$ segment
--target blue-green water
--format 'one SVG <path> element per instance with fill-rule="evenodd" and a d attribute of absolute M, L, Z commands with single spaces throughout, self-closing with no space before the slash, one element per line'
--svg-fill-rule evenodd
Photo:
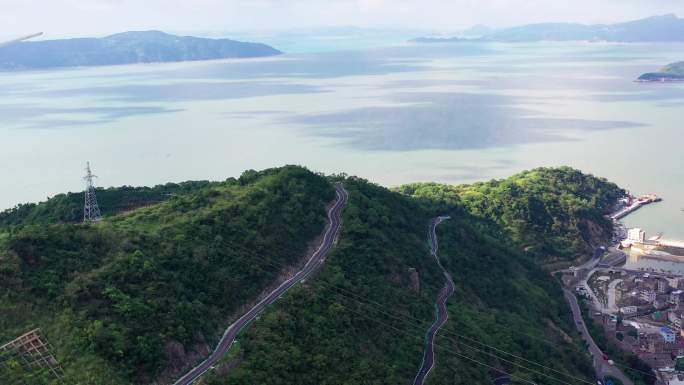
<path fill-rule="evenodd" d="M 458 183 L 502 177 L 531 167 L 569 165 L 610 179 L 637 193 L 655 192 L 666 199 L 627 218 L 628 225 L 642 225 L 650 233 L 664 231 L 667 237 L 684 239 L 684 159 L 681 152 L 684 84 L 634 84 L 635 77 L 678 59 L 684 45 L 576 43 L 409 45 L 353 51 L 292 54 L 266 59 L 124 66 L 0 74 L 0 178 L 0 209 L 25 201 L 37 201 L 59 192 L 80 190 L 84 163 L 90 160 L 102 185 L 143 185 L 191 179 L 220 179 L 238 175 L 241 171 L 293 163 L 328 173 L 347 172 L 390 186 L 419 180 Z"/>

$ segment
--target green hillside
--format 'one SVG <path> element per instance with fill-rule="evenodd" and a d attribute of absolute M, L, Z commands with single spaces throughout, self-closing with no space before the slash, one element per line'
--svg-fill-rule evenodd
<path fill-rule="evenodd" d="M 438 338 L 437 366 L 428 383 L 487 384 L 501 370 L 538 383 L 546 383 L 545 374 L 572 381 L 570 376 L 593 380 L 590 362 L 574 328 L 557 282 L 539 266 L 539 255 L 578 254 L 594 241 L 583 237 L 584 221 L 595 222 L 602 232 L 601 214 L 621 192 L 615 185 L 567 168 L 533 170 L 506 180 L 457 187 L 432 184 L 405 186 L 401 194 L 350 176 L 326 178 L 299 167 L 291 166 L 259 172 L 247 171 L 241 178 L 220 183 L 203 183 L 167 196 L 166 201 L 133 210 L 113 211 L 98 225 L 63 223 L 66 204 L 39 204 L 0 230 L 0 308 L 0 341 L 8 340 L 34 327 L 41 327 L 66 371 L 65 384 L 128 384 L 171 383 L 181 369 L 211 349 L 233 315 L 275 281 L 283 267 L 296 265 L 306 254 L 307 247 L 323 229 L 326 205 L 334 199 L 333 181 L 342 180 L 351 197 L 344 212 L 341 239 L 318 274 L 288 293 L 243 333 L 230 357 L 203 381 L 208 385 L 241 384 L 409 384 L 421 361 L 424 334 L 433 319 L 434 299 L 444 280 L 429 252 L 427 229 L 430 218 L 444 213 L 453 217 L 438 227 L 442 264 L 452 273 L 458 289 L 449 303 L 450 319 Z M 28 372 L 13 364 L 0 366 L 2 384 L 46 384 L 36 371 Z M 125 206 L 134 195 L 112 188 L 110 199 Z M 548 369 L 529 371 L 524 359 L 543 364 Z M 496 348 L 515 355 L 501 357 Z M 575 234 L 583 239 L 572 243 Z"/>
<path fill-rule="evenodd" d="M 612 222 L 605 217 L 613 208 L 619 197 L 625 195 L 625 191 L 612 183 L 567 167 L 557 168 L 540 168 L 520 173 L 506 179 L 456 186 L 426 183 L 403 186 L 398 190 L 405 194 L 446 204 L 459 204 L 466 208 L 472 215 L 494 223 L 521 248 L 545 261 L 574 258 L 579 255 L 591 255 L 593 248 L 609 241 L 612 235 Z"/>
<path fill-rule="evenodd" d="M 0 246 L 0 279 L 1 293 L 0 340 L 8 340 L 36 326 L 44 329 L 66 370 L 70 384 L 99 384 L 148 383 L 162 372 L 169 362 L 166 356 L 174 342 L 188 346 L 205 341 L 213 343 L 226 319 L 242 305 L 253 299 L 279 275 L 278 271 L 258 269 L 267 264 L 287 265 L 297 263 L 307 247 L 307 243 L 323 229 L 325 207 L 334 196 L 334 190 L 326 180 L 300 168 L 287 167 L 280 169 L 246 173 L 242 178 L 206 187 L 189 194 L 173 197 L 167 202 L 112 217 L 95 226 L 76 224 L 59 224 L 26 226 L 3 240 Z"/>
<path fill-rule="evenodd" d="M 589 380 L 592 369 L 581 344 L 563 340 L 573 334 L 569 313 L 556 282 L 523 254 L 508 247 L 504 239 L 491 236 L 499 231 L 456 205 L 439 208 L 357 179 L 348 179 L 344 184 L 350 192 L 350 203 L 344 214 L 345 225 L 339 247 L 333 252 L 323 272 L 310 284 L 299 289 L 277 304 L 240 339 L 240 351 L 235 353 L 240 363 L 229 376 L 213 373 L 207 385 L 282 384 L 393 384 L 410 384 L 421 361 L 424 334 L 433 319 L 434 297 L 445 281 L 429 253 L 427 234 L 429 219 L 438 214 L 451 214 L 452 218 L 439 227 L 442 261 L 453 275 L 457 286 L 456 294 L 449 304 L 450 316 L 446 331 L 439 333 L 437 355 L 439 364 L 428 382 L 434 384 L 492 384 L 492 370 L 462 357 L 487 363 L 493 367 L 539 383 L 546 383 L 544 377 L 516 366 L 521 360 L 504 361 L 490 356 L 496 351 L 471 343 L 478 341 L 545 365 L 562 373 Z M 420 290 L 411 285 L 411 269 L 415 269 L 420 277 Z M 548 372 L 559 378 L 563 374 Z"/>
<path fill-rule="evenodd" d="M 59 194 L 44 202 L 23 204 L 18 205 L 11 209 L 0 212 L 0 227 L 13 227 L 34 224 L 39 224 L 43 225 L 53 223 L 68 222 L 75 223 L 83 220 L 84 192 Z M 117 188 L 97 189 L 96 193 L 101 211 L 103 216 L 109 216 L 141 207 L 163 202 L 174 196 L 194 191 L 208 186 L 212 183 L 205 181 L 194 181 L 177 184 L 169 183 L 152 187 L 135 187 L 125 186 Z"/>

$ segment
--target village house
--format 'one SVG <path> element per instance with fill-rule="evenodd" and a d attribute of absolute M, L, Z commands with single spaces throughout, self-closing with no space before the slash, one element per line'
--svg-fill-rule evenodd
<path fill-rule="evenodd" d="M 626 307 L 621 307 L 619 310 L 621 314 L 625 317 L 637 316 L 638 309 L 637 306 L 624 306 Z"/>
<path fill-rule="evenodd" d="M 681 331 L 682 329 L 682 311 L 680 310 L 672 310 L 668 312 L 668 320 L 671 324 L 673 329 L 677 331 Z"/>
<path fill-rule="evenodd" d="M 646 302 L 648 303 L 652 303 L 655 301 L 656 297 L 656 293 L 650 288 L 643 288 L 640 295 L 641 300 Z"/>
<path fill-rule="evenodd" d="M 661 294 L 664 294 L 669 292 L 670 287 L 669 282 L 665 279 L 658 279 L 657 282 L 657 292 Z"/>
<path fill-rule="evenodd" d="M 660 328 L 660 333 L 663 339 L 666 343 L 675 343 L 676 339 L 676 333 L 670 328 L 666 326 Z"/>
<path fill-rule="evenodd" d="M 655 300 L 653 301 L 653 305 L 655 309 L 662 309 L 666 308 L 670 305 L 669 300 L 669 296 L 666 294 L 657 294 Z"/>

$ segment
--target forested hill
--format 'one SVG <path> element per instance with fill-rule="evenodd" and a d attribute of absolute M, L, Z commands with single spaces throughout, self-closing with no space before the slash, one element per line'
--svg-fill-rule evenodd
<path fill-rule="evenodd" d="M 429 253 L 427 234 L 429 220 L 438 214 L 452 217 L 438 228 L 440 258 L 456 282 L 456 293 L 449 303 L 450 319 L 437 340 L 438 363 L 430 382 L 469 385 L 490 383 L 503 372 L 540 384 L 547 380 L 543 373 L 572 382 L 571 378 L 593 381 L 590 360 L 575 331 L 558 283 L 538 265 L 535 253 L 527 252 L 508 225 L 473 211 L 478 201 L 465 196 L 464 191 L 476 192 L 505 182 L 491 182 L 457 188 L 434 185 L 413 186 L 411 197 L 352 177 L 324 177 L 294 166 L 257 172 L 251 171 L 236 180 L 207 184 L 154 205 L 111 215 L 99 224 L 55 223 L 17 226 L 0 237 L 0 341 L 5 341 L 37 326 L 43 329 L 66 373 L 65 383 L 107 385 L 172 383 L 181 371 L 211 350 L 226 325 L 265 288 L 274 283 L 284 267 L 297 265 L 306 255 L 308 247 L 323 229 L 326 206 L 334 199 L 333 181 L 342 181 L 351 198 L 343 213 L 342 237 L 318 274 L 289 292 L 240 335 L 232 352 L 205 380 L 208 385 L 285 384 L 317 385 L 362 384 L 410 384 L 421 361 L 425 330 L 433 322 L 434 300 L 444 278 Z M 592 201 L 600 212 L 611 203 L 609 192 L 593 201 L 589 198 L 604 188 L 620 190 L 606 182 L 569 169 L 532 171 L 517 176 L 532 201 L 585 202 L 567 215 L 584 214 Z M 15 357 L 0 369 L 1 383 L 43 385 L 51 381 L 40 372 L 23 370 Z M 516 356 L 552 368 L 532 371 Z M 537 239 L 543 239 L 545 227 L 530 226 Z M 484 199 L 478 205 L 502 206 Z M 492 348 L 512 354 L 504 357 Z"/>
<path fill-rule="evenodd" d="M 590 361 L 574 328 L 558 284 L 521 251 L 512 248 L 496 227 L 471 215 L 459 205 L 423 202 L 355 178 L 347 178 L 344 185 L 350 193 L 349 204 L 343 215 L 344 228 L 338 247 L 327 260 L 325 269 L 307 285 L 297 289 L 278 303 L 240 338 L 239 350 L 233 353 L 240 363 L 228 376 L 220 369 L 211 374 L 207 385 L 287 385 L 411 384 L 422 359 L 425 332 L 433 321 L 435 298 L 445 279 L 429 253 L 428 226 L 433 216 L 448 214 L 452 217 L 438 227 L 441 262 L 453 276 L 456 286 L 455 296 L 449 301 L 449 321 L 438 335 L 436 350 L 438 363 L 429 380 L 432 384 L 489 385 L 504 372 L 520 378 L 519 383 L 550 383 L 544 373 L 567 383 L 593 380 Z M 521 357 L 552 369 L 533 373 L 524 361 L 513 356 Z"/>
<path fill-rule="evenodd" d="M 543 260 L 550 260 L 556 257 L 567 259 L 583 255 L 591 255 L 593 248 L 610 241 L 612 234 L 612 222 L 604 216 L 612 210 L 619 198 L 625 195 L 625 191 L 612 183 L 567 167 L 557 168 L 541 168 L 523 172 L 503 180 L 453 186 L 432 183 L 406 185 L 398 189 L 403 193 L 416 197 L 463 205 L 473 215 L 494 222 L 521 248 Z"/>
<path fill-rule="evenodd" d="M 247 172 L 239 179 L 206 186 L 189 193 L 171 197 L 168 201 L 107 218 L 96 225 L 63 223 L 26 226 L 0 237 L 0 340 L 7 341 L 34 327 L 42 327 L 67 373 L 66 382 L 73 385 L 147 383 L 176 367 L 181 368 L 190 358 L 208 350 L 207 343 L 213 344 L 229 316 L 274 282 L 280 273 L 270 266 L 287 266 L 299 263 L 309 244 L 323 229 L 325 208 L 334 197 L 334 189 L 327 180 L 299 167 L 287 167 L 259 172 Z M 16 383 L 21 383 L 22 373 L 14 373 Z M 44 384 L 33 377 L 27 384 Z"/>
<path fill-rule="evenodd" d="M 0 70 L 42 69 L 79 66 L 96 66 L 161 62 L 172 62 L 237 58 L 248 58 L 270 56 L 281 54 L 281 52 L 265 44 L 244 42 L 227 39 L 213 39 L 173 35 L 158 31 L 129 31 L 101 38 L 78 38 L 15 43 L 0 48 Z"/>
<path fill-rule="evenodd" d="M 170 183 L 153 187 L 135 187 L 127 186 L 96 189 L 96 195 L 102 215 L 106 217 L 137 208 L 155 204 L 168 200 L 172 197 L 205 188 L 212 184 L 207 181 L 192 181 L 178 184 Z M 75 223 L 83 220 L 84 192 L 73 193 L 59 194 L 41 203 L 34 203 L 20 204 L 10 209 L 0 212 L 0 227 L 21 226 L 36 224 L 65 223 Z"/>

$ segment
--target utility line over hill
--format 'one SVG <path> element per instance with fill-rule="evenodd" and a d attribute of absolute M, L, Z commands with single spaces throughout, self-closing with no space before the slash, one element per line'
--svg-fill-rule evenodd
<path fill-rule="evenodd" d="M 210 369 L 226 354 L 236 339 L 237 335 L 260 315 L 268 306 L 272 304 L 286 292 L 315 272 L 323 263 L 326 255 L 331 250 L 338 238 L 341 228 L 341 213 L 348 201 L 348 193 L 340 183 L 335 185 L 337 199 L 327 213 L 329 222 L 320 245 L 301 270 L 281 284 L 226 329 L 216 348 L 207 359 L 191 370 L 174 383 L 174 385 L 190 385 Z"/>
<path fill-rule="evenodd" d="M 595 385 L 589 381 L 504 350 L 460 333 L 444 330 L 443 335 L 452 344 L 449 345 L 435 341 L 434 348 L 439 349 L 445 354 L 449 354 L 492 370 L 497 373 L 523 383 L 537 385 L 542 383 L 533 381 L 531 376 L 547 379 L 548 384 L 572 385 L 579 384 Z M 363 307 L 362 312 L 345 305 L 345 309 L 362 318 L 376 322 L 406 336 L 424 341 L 423 331 L 427 325 L 426 321 L 414 317 L 409 314 L 401 314 L 380 303 L 367 298 L 323 279 L 317 279 L 315 283 L 334 291 L 336 297 L 322 297 L 321 299 L 332 304 L 337 299 L 344 299 Z M 254 267 L 259 270 L 280 272 L 284 271 L 287 267 L 263 261 L 274 270 L 261 267 Z M 511 365 L 522 372 L 517 374 L 512 374 L 500 367 L 501 362 Z M 465 348 L 466 352 L 455 350 L 452 346 Z M 389 320 L 401 323 L 399 327 Z M 448 370 L 455 371 L 455 369 L 445 365 Z M 552 342 L 544 340 L 548 344 L 555 346 Z M 533 340 L 539 337 L 527 336 Z M 373 311 L 377 316 L 372 315 Z"/>

